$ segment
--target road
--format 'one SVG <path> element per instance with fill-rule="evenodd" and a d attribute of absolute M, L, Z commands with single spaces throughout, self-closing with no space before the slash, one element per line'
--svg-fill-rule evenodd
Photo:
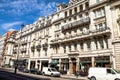
<path fill-rule="evenodd" d="M 0 69 L 0 80 L 85 80 L 83 79 L 76 79 L 78 78 L 74 79 L 76 78 L 72 79 L 74 78 L 70 78 L 68 77 L 69 78 L 56 77 L 44 76 L 40 75 L 36 75 L 28 73 L 17 72 L 17 74 L 13 73 L 15 71 L 6 70 Z"/>
<path fill-rule="evenodd" d="M 2 70 L 0 70 L 0 80 L 52 80 L 49 78 L 39 78 L 31 76 L 24 75 L 18 74 L 17 74 L 10 72 Z"/>

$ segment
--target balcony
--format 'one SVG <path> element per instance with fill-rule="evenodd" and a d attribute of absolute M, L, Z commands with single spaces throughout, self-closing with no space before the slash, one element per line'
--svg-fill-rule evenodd
<path fill-rule="evenodd" d="M 34 51 L 35 50 L 35 46 L 33 46 L 35 45 L 31 46 L 31 50 Z"/>
<path fill-rule="evenodd" d="M 69 51 L 71 52 L 67 54 L 70 56 L 74 56 L 72 55 L 76 56 L 74 55 L 79 55 L 79 51 Z"/>
<path fill-rule="evenodd" d="M 51 24 L 51 20 L 49 20 L 47 21 L 45 26 L 50 26 Z"/>
<path fill-rule="evenodd" d="M 13 49 L 13 54 L 16 54 L 17 53 L 17 49 Z"/>
<path fill-rule="evenodd" d="M 41 45 L 37 45 L 36 48 L 38 50 L 42 49 L 41 48 Z"/>
<path fill-rule="evenodd" d="M 106 28 L 102 28 L 95 30 L 91 30 L 83 31 L 80 33 L 76 33 L 76 35 L 72 36 L 74 35 L 72 35 L 68 37 L 64 36 L 61 40 L 61 38 L 59 39 L 58 37 L 58 40 L 56 40 L 52 41 L 52 44 L 61 43 L 71 41 L 77 40 L 84 39 L 88 38 L 93 37 L 104 35 L 110 35 L 111 32 L 109 28 L 105 27 Z"/>
<path fill-rule="evenodd" d="M 48 44 L 46 43 L 42 45 L 43 47 L 43 49 L 47 49 L 48 48 Z"/>
<path fill-rule="evenodd" d="M 7 42 L 14 43 L 15 43 L 15 39 L 11 38 L 10 37 L 7 41 Z"/>
<path fill-rule="evenodd" d="M 23 48 L 22 47 L 21 52 L 26 52 L 27 50 L 27 48 Z"/>
<path fill-rule="evenodd" d="M 22 46 L 23 45 L 27 44 L 27 41 L 21 41 Z"/>
<path fill-rule="evenodd" d="M 68 30 L 69 29 L 74 28 L 81 25 L 89 24 L 90 22 L 90 18 L 88 17 L 83 19 L 70 23 L 66 24 L 67 25 L 62 26 L 62 31 Z"/>

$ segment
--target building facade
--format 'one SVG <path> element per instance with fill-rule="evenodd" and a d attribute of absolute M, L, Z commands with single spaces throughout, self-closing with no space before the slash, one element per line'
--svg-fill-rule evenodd
<path fill-rule="evenodd" d="M 61 71 L 66 71 L 68 75 L 69 74 L 73 74 L 77 71 L 88 71 L 89 67 L 112 67 L 120 70 L 120 58 L 119 60 L 120 54 L 119 50 L 120 48 L 120 35 L 119 31 L 120 25 L 120 2 L 119 0 L 113 1 L 115 0 L 70 0 L 68 5 L 63 3 L 58 5 L 57 7 L 57 11 L 49 16 L 42 18 L 41 17 L 36 21 L 33 24 L 27 25 L 23 28 L 16 34 L 14 46 L 13 48 L 12 59 L 14 63 L 17 58 L 21 66 L 24 66 L 29 69 L 34 68 L 40 69 L 41 71 L 43 66 L 50 66 L 55 67 Z"/>

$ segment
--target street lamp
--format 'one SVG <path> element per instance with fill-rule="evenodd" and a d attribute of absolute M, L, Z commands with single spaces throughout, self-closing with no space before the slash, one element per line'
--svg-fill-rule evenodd
<path fill-rule="evenodd" d="M 19 36 L 18 44 L 17 57 L 15 67 L 14 73 L 17 73 L 18 63 L 19 54 L 21 53 L 20 48 L 21 39 L 22 35 L 22 30 L 24 26 L 24 24 L 22 24 L 21 27 L 20 38 Z"/>

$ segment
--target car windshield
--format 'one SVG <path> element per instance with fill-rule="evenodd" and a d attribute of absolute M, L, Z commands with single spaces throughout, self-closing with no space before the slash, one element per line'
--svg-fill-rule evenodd
<path fill-rule="evenodd" d="M 115 72 L 120 74 L 120 71 L 118 70 L 116 70 L 114 69 Z"/>
<path fill-rule="evenodd" d="M 52 68 L 51 71 L 58 71 L 56 69 Z"/>

